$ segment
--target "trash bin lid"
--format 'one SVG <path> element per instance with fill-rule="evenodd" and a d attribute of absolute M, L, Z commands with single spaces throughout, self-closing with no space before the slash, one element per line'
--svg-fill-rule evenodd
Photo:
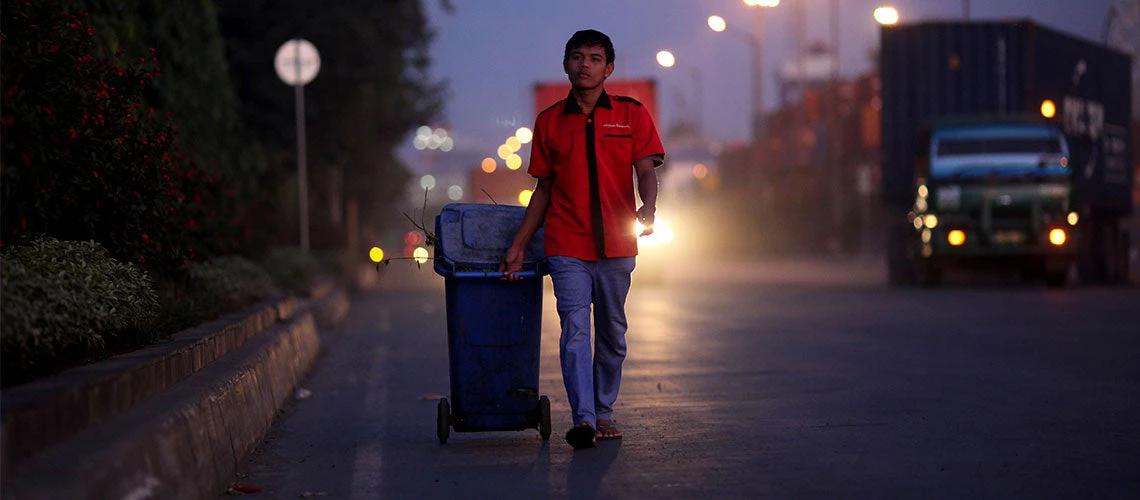
<path fill-rule="evenodd" d="M 444 206 L 436 220 L 436 234 L 439 241 L 435 257 L 452 270 L 496 270 L 505 252 L 510 246 L 523 219 L 526 207 L 504 205 L 467 203 L 453 203 Z M 528 244 L 524 256 L 524 269 L 532 269 L 543 256 L 543 232 L 541 227 Z"/>

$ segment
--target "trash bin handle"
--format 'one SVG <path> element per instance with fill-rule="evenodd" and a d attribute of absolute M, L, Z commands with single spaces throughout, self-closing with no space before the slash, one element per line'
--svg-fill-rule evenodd
<path fill-rule="evenodd" d="M 456 278 L 503 278 L 506 273 L 495 271 L 460 271 L 452 273 L 452 276 Z M 513 273 L 516 276 L 524 278 L 531 278 L 539 275 L 534 271 L 530 271 L 520 271 Z"/>

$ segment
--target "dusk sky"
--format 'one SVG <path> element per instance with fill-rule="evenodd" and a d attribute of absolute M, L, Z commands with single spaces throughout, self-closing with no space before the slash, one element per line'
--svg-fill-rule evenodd
<path fill-rule="evenodd" d="M 577 29 L 594 28 L 609 34 L 617 49 L 615 78 L 655 78 L 658 86 L 659 128 L 663 129 L 698 98 L 703 102 L 701 120 L 704 130 L 713 140 L 740 141 L 749 135 L 748 116 L 751 105 L 750 46 L 746 37 L 753 30 L 755 10 L 739 0 L 453 0 L 454 12 L 445 13 L 439 0 L 424 2 L 436 37 L 431 49 L 433 77 L 450 82 L 442 126 L 447 127 L 459 151 L 486 150 L 488 156 L 519 126 L 532 126 L 534 116 L 532 86 L 539 81 L 566 81 L 560 64 L 565 41 Z M 843 77 L 865 73 L 871 66 L 870 54 L 878 46 L 878 28 L 871 13 L 880 4 L 897 7 L 902 22 L 962 18 L 963 3 L 955 0 L 840 0 L 840 64 Z M 1100 42 L 1112 0 L 975 0 L 969 3 L 972 20 L 1030 19 L 1056 29 Z M 765 70 L 765 107 L 770 109 L 777 101 L 776 81 L 771 75 L 793 55 L 793 28 L 792 1 L 806 2 L 806 42 L 829 40 L 830 0 L 784 0 L 776 8 L 764 9 L 763 59 Z M 676 54 L 677 63 L 671 70 L 658 66 L 654 55 L 663 48 Z M 729 21 L 726 32 L 716 33 L 707 28 L 706 19 L 715 13 Z M 703 92 L 695 92 L 697 77 Z"/>

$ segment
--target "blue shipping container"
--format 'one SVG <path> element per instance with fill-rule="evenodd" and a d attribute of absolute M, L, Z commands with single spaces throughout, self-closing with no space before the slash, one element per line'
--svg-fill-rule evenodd
<path fill-rule="evenodd" d="M 914 167 L 917 136 L 926 119 L 958 115 L 1041 116 L 1042 101 L 1051 100 L 1056 106 L 1056 116 L 1050 120 L 1061 126 L 1069 143 L 1078 205 L 1086 210 L 1120 214 L 1130 213 L 1132 181 L 1131 108 L 1131 59 L 1117 50 L 1024 20 L 1004 22 L 933 22 L 883 27 L 881 32 L 882 118 L 882 191 L 885 203 L 900 207 L 914 202 Z"/>

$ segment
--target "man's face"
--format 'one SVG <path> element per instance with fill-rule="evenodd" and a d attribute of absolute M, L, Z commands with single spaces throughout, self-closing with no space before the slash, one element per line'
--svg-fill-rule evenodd
<path fill-rule="evenodd" d="M 597 45 L 578 47 L 572 50 L 568 59 L 564 63 L 564 69 L 568 76 L 571 83 L 575 88 L 586 89 L 592 89 L 601 86 L 606 78 L 612 73 L 614 68 L 612 63 L 607 63 L 604 47 Z"/>

